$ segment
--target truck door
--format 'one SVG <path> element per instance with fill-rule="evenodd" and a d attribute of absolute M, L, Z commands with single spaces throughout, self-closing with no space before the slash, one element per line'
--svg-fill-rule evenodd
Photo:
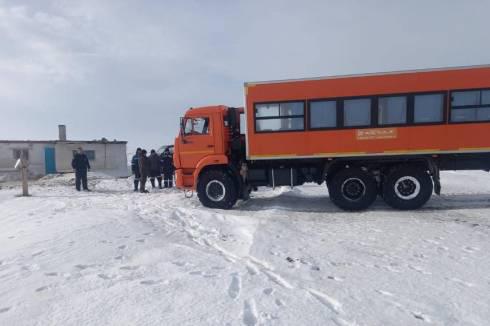
<path fill-rule="evenodd" d="M 196 168 L 198 162 L 204 157 L 215 153 L 215 142 L 212 129 L 212 120 L 210 116 L 203 116 L 201 117 L 186 117 L 183 121 L 183 135 L 181 136 L 180 153 L 181 164 L 184 169 L 192 169 Z"/>

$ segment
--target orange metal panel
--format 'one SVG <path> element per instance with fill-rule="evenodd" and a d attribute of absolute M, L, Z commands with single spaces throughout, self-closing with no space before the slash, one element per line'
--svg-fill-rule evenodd
<path fill-rule="evenodd" d="M 463 69 L 428 71 L 352 77 L 279 82 L 252 84 L 246 85 L 246 103 L 248 131 L 248 159 L 319 156 L 324 157 L 381 154 L 402 154 L 408 152 L 427 152 L 490 151 L 490 123 L 449 124 L 418 126 L 405 126 L 390 128 L 381 128 L 376 130 L 386 129 L 384 136 L 372 129 L 354 129 L 314 131 L 263 133 L 254 133 L 254 103 L 272 101 L 303 100 L 330 98 L 439 91 L 446 91 L 459 89 L 490 88 L 490 67 L 480 67 Z"/>

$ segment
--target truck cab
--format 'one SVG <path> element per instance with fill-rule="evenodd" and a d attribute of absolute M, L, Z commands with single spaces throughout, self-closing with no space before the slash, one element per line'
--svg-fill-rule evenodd
<path fill-rule="evenodd" d="M 174 165 L 176 169 L 176 187 L 183 189 L 195 190 L 200 194 L 199 184 L 206 176 L 220 174 L 222 179 L 205 186 L 204 192 L 211 198 L 211 207 L 214 199 L 230 196 L 230 191 L 225 190 L 225 184 L 231 180 L 234 184 L 240 183 L 238 169 L 240 160 L 244 159 L 244 141 L 240 133 L 240 113 L 244 113 L 242 108 L 232 108 L 220 105 L 189 109 L 181 119 L 181 126 L 179 135 L 175 140 Z M 235 203 L 239 192 L 228 201 Z M 222 201 L 217 199 L 216 203 Z"/>

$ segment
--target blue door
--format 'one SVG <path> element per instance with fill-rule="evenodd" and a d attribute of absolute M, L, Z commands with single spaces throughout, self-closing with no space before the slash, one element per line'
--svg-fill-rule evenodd
<path fill-rule="evenodd" d="M 51 174 L 56 173 L 55 151 L 55 148 L 50 147 L 46 147 L 45 150 L 45 164 L 46 174 Z"/>

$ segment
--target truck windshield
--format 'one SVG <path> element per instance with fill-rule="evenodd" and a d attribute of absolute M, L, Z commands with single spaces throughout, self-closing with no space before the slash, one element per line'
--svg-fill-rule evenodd
<path fill-rule="evenodd" d="M 184 133 L 186 135 L 205 135 L 209 133 L 209 118 L 188 118 L 185 120 Z"/>

